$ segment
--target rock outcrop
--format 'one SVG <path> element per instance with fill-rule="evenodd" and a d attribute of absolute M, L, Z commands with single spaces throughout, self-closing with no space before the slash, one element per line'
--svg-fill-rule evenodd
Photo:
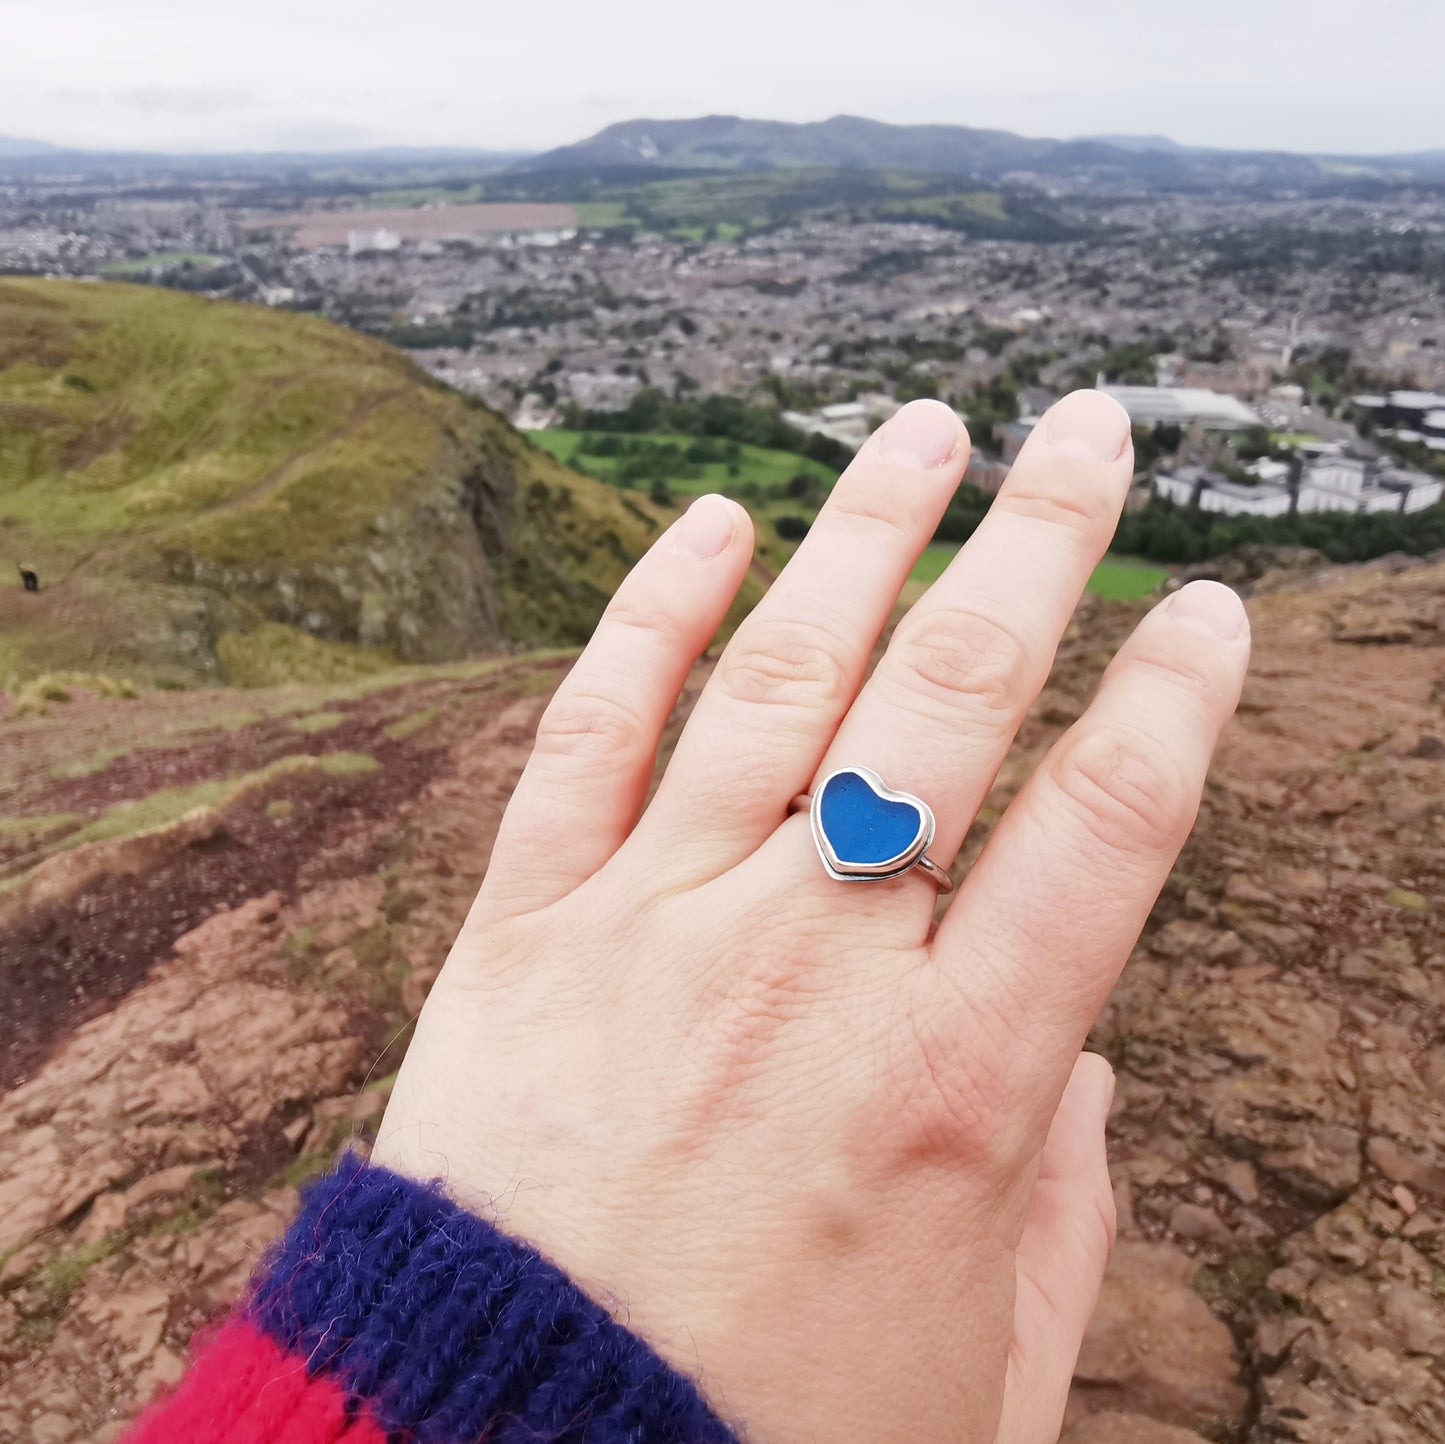
<path fill-rule="evenodd" d="M 1344 1444 L 1426 1444 L 1445 1435 L 1445 662 L 1445 563 L 1306 572 L 1250 600 L 1257 655 L 1239 718 L 1221 748 L 1196 830 L 1091 1038 L 1120 1075 L 1110 1132 L 1121 1237 L 1071 1396 L 1066 1444 Z M 295 1184 L 376 1123 L 398 1055 L 385 1045 L 421 1001 L 471 897 L 557 663 L 540 662 L 402 685 L 331 703 L 307 742 L 376 757 L 377 771 L 339 780 L 301 771 L 224 809 L 223 845 L 188 847 L 156 894 L 141 875 L 87 884 L 63 921 L 67 958 L 13 928 L 0 934 L 0 963 L 13 1009 L 56 968 L 45 1050 L 27 1053 L 26 1080 L 0 1099 L 0 1437 L 106 1444 L 141 1402 L 178 1375 L 191 1332 L 222 1310 L 293 1206 Z M 10 781 L 30 813 L 83 812 L 152 785 L 190 780 L 201 765 L 245 773 L 296 737 L 290 712 L 68 781 L 52 776 L 62 727 L 112 747 L 123 728 L 154 726 L 154 700 L 75 703 L 73 716 L 0 723 L 5 743 L 27 759 Z M 975 848 L 1047 746 L 1086 704 L 1101 661 L 1137 613 L 1089 599 L 976 829 Z M 188 692 L 173 705 L 200 715 L 231 701 Z"/>

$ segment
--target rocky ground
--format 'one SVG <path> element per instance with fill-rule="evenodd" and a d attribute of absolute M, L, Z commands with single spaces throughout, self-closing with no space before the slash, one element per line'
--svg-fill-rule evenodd
<path fill-rule="evenodd" d="M 104 701 L 80 693 L 43 716 L 0 718 L 0 785 L 6 817 L 66 818 L 45 829 L 0 827 L 0 1087 L 0 1386 L 0 1441 L 111 1441 L 142 1402 L 179 1375 L 190 1335 L 222 1312 L 295 1204 L 295 1187 L 378 1120 L 414 1014 L 473 892 L 540 707 L 566 662 L 535 659 L 464 669 L 346 695 L 190 693 Z M 1251 603 L 1258 657 L 1239 720 L 1222 749 L 1197 830 L 1093 1038 L 1120 1070 L 1111 1138 L 1121 1240 L 1079 1371 L 1065 1437 L 1072 1444 L 1445 1440 L 1445 619 L 1445 565 L 1386 564 L 1261 582 Z M 976 831 L 975 848 L 1043 749 L 1077 715 L 1133 612 L 1088 600 Z M 210 778 L 241 778 L 166 821 L 44 856 L 48 839 L 128 804 Z"/>

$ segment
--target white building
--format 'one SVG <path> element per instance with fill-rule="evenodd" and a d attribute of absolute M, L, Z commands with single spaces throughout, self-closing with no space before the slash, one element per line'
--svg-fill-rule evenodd
<path fill-rule="evenodd" d="M 1183 466 L 1156 476 L 1155 493 L 1180 505 L 1194 505 L 1205 511 L 1234 516 L 1282 516 L 1294 511 L 1303 514 L 1326 512 L 1366 513 L 1391 512 L 1410 514 L 1439 503 L 1445 495 L 1445 481 L 1421 473 L 1349 457 L 1320 458 L 1304 471 L 1294 492 L 1287 482 L 1265 481 L 1253 485 L 1235 482 L 1199 466 Z"/>
<path fill-rule="evenodd" d="M 1160 472 L 1155 481 L 1156 494 L 1181 506 L 1196 506 L 1205 511 L 1232 516 L 1252 516 L 1273 517 L 1287 515 L 1291 509 L 1291 496 L 1287 486 L 1271 483 L 1246 484 L 1232 481 L 1202 467 L 1186 465 L 1170 473 Z"/>
<path fill-rule="evenodd" d="M 400 249 L 402 239 L 399 233 L 382 228 L 375 229 L 351 229 L 348 233 L 348 252 L 353 255 L 375 252 L 391 252 Z"/>
<path fill-rule="evenodd" d="M 1198 425 L 1209 430 L 1236 431 L 1264 425 L 1262 418 L 1251 408 L 1234 396 L 1199 388 L 1100 385 L 1099 389 L 1120 403 L 1128 413 L 1133 425 L 1150 426 L 1157 424 Z"/>

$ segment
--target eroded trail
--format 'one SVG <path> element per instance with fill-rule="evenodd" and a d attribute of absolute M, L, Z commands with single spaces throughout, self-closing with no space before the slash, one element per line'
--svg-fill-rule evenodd
<path fill-rule="evenodd" d="M 1214 1440 L 1425 1441 L 1445 1436 L 1445 951 L 1445 565 L 1334 572 L 1252 600 L 1258 659 L 1239 721 L 1223 748 L 1196 832 L 1093 1038 L 1121 1073 L 1111 1137 L 1122 1240 L 1080 1371 L 1067 1439 L 1077 1444 Z M 17 1018 L 4 1053 L 14 1082 L 0 1104 L 0 1440 L 109 1441 L 144 1399 L 179 1374 L 190 1333 L 226 1306 L 294 1204 L 294 1187 L 379 1118 L 405 1033 L 471 899 L 540 709 L 566 662 L 516 664 L 328 701 L 286 696 L 262 716 L 224 726 L 206 711 L 247 705 L 233 694 L 180 694 L 165 747 L 123 749 L 159 726 L 141 703 L 75 703 L 39 723 L 0 722 L 0 783 L 23 814 L 89 820 L 160 790 L 253 774 L 298 752 L 333 761 L 272 776 L 217 809 L 215 829 L 171 847 L 162 839 L 128 876 L 101 872 L 50 906 L 24 909 L 0 930 L 0 970 Z M 1131 611 L 1088 600 L 974 834 L 975 848 L 1044 749 L 1082 708 Z M 13 876 L 51 843 L 0 836 L 0 868 Z M 90 775 L 51 776 L 57 759 L 122 748 Z"/>

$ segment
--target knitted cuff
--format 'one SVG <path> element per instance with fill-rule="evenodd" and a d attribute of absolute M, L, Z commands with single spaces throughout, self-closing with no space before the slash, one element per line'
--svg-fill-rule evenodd
<path fill-rule="evenodd" d="M 223 1330 L 212 1353 L 226 1353 L 213 1388 L 207 1384 L 204 1353 L 173 1401 L 176 1425 L 187 1395 L 208 1405 L 215 1426 L 215 1389 L 239 1390 L 220 1376 L 246 1375 L 249 1414 L 228 1439 L 404 1439 L 415 1444 L 735 1444 L 734 1436 L 709 1410 L 694 1385 L 613 1320 L 542 1256 L 450 1202 L 440 1190 L 349 1159 L 308 1191 L 299 1218 L 267 1260 L 244 1313 Z M 268 1348 L 284 1363 L 272 1386 L 256 1388 L 256 1375 L 276 1372 L 263 1355 Z M 281 1410 L 276 1432 L 254 1428 L 263 1403 L 269 1416 Z M 303 1413 L 330 1421 L 320 1433 L 301 1423 Z M 190 1436 L 162 1428 L 153 1437 L 176 1440 Z"/>

